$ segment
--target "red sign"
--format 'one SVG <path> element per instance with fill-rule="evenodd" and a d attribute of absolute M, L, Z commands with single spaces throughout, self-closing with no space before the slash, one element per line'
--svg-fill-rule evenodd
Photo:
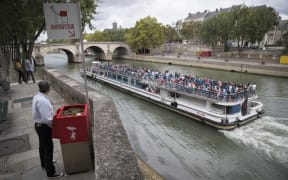
<path fill-rule="evenodd" d="M 67 15 L 67 11 L 60 11 L 59 14 L 61 17 L 66 17 Z"/>

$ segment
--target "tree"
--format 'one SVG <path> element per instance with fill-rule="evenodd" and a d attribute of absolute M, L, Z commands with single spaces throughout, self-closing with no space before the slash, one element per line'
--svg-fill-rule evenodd
<path fill-rule="evenodd" d="M 239 56 L 241 51 L 244 46 L 244 42 L 251 43 L 249 44 L 253 44 L 256 42 L 259 44 L 263 39 L 265 34 L 275 26 L 279 23 L 280 18 L 273 8 L 264 6 L 253 7 L 249 8 L 245 6 L 246 7 L 236 9 L 231 12 L 231 16 L 232 20 L 234 23 L 234 25 L 232 29 L 232 38 L 238 39 L 237 40 Z"/>
<path fill-rule="evenodd" d="M 15 1 L 3 0 L 1 1 L 0 2 L 0 25 L 1 23 L 0 30 L 1 35 L 0 38 L 0 56 L 1 54 L 0 65 L 1 69 L 0 74 L 0 85 L 7 84 L 9 75 L 10 65 L 10 59 L 14 59 L 17 56 L 19 56 L 20 48 L 18 39 L 21 34 L 20 33 L 20 29 L 18 25 L 18 21 L 21 16 L 21 11 L 16 7 L 21 6 L 21 1 Z"/>
<path fill-rule="evenodd" d="M 219 37 L 219 41 L 223 46 L 224 44 L 224 51 L 228 51 L 229 49 L 228 44 L 228 40 L 231 39 L 231 34 L 233 27 L 233 22 L 231 18 L 229 13 L 220 13 L 216 15 L 217 17 L 217 29 L 218 27 L 217 33 Z"/>
<path fill-rule="evenodd" d="M 110 42 L 124 42 L 125 40 L 124 36 L 127 31 L 127 29 L 118 29 L 114 30 L 108 29 L 109 30 L 100 31 L 96 31 L 92 34 L 85 34 L 84 37 L 87 41 L 91 41 Z"/>
<path fill-rule="evenodd" d="M 198 41 L 199 34 L 199 30 L 200 22 L 184 22 L 181 30 L 180 31 L 183 38 L 189 41 L 190 40 L 196 39 Z"/>
<path fill-rule="evenodd" d="M 212 17 L 202 23 L 200 27 L 200 36 L 203 43 L 210 44 L 212 47 L 214 52 L 215 50 L 215 45 L 216 47 L 218 40 L 219 42 L 219 32 L 218 23 L 218 19 L 215 15 L 215 17 Z"/>
<path fill-rule="evenodd" d="M 175 29 L 177 33 L 180 37 L 180 41 L 178 42 L 182 42 L 183 37 L 181 35 L 182 23 L 183 25 L 182 20 L 177 20 L 175 24 Z"/>
<path fill-rule="evenodd" d="M 148 16 L 144 18 L 137 21 L 135 27 L 134 27 L 130 29 L 125 37 L 127 42 L 131 48 L 135 50 L 142 49 L 143 51 L 146 49 L 150 49 L 156 48 L 162 45 L 164 41 L 164 29 L 162 24 L 157 22 L 157 19 L 153 17 Z"/>
<path fill-rule="evenodd" d="M 45 24 L 43 10 L 43 3 L 51 1 L 47 0 L 19 0 L 15 1 L 7 0 L 0 0 L 0 8 L 1 14 L 0 21 L 1 25 L 0 29 L 1 35 L 0 44 L 2 53 L 6 55 L 5 62 L 1 60 L 5 66 L 9 67 L 10 58 L 13 59 L 20 56 L 25 57 L 26 55 L 31 56 L 33 51 L 34 43 L 41 33 L 45 28 Z M 80 0 L 82 15 L 82 25 L 87 25 L 92 28 L 91 22 L 93 15 L 96 11 L 97 4 L 92 0 Z M 55 0 L 52 2 L 64 2 L 59 0 Z M 73 0 L 70 2 L 78 2 L 78 0 Z M 20 49 L 22 49 L 22 54 L 20 54 Z M 6 67 L 7 71 L 10 69 Z"/>
<path fill-rule="evenodd" d="M 249 30 L 251 26 L 250 24 L 251 24 L 249 20 L 250 20 L 251 16 L 250 15 L 249 8 L 246 6 L 243 7 L 234 9 L 231 13 L 231 19 L 233 23 L 233 25 L 231 33 L 231 37 L 232 39 L 236 39 L 237 43 L 238 50 L 240 55 L 241 48 L 243 47 L 244 43 L 247 39 Z"/>
<path fill-rule="evenodd" d="M 203 22 L 201 26 L 200 34 L 203 42 L 210 44 L 214 48 L 216 44 L 220 42 L 220 43 L 224 44 L 224 50 L 227 50 L 227 40 L 236 40 L 239 54 L 240 57 L 241 52 L 245 45 L 249 43 L 252 44 L 258 42 L 258 44 L 263 40 L 264 36 L 268 31 L 272 29 L 278 24 L 280 19 L 278 15 L 273 8 L 264 6 L 250 7 L 244 6 L 244 7 L 232 9 L 232 11 L 225 13 L 219 13 L 215 16 Z"/>
<path fill-rule="evenodd" d="M 279 23 L 280 19 L 280 18 L 273 8 L 264 6 L 257 6 L 259 7 L 250 8 L 250 12 L 249 27 L 247 35 L 248 41 L 251 43 L 258 43 L 263 40 L 264 35 L 269 31 L 271 30 Z"/>
<path fill-rule="evenodd" d="M 134 28 L 131 28 L 127 31 L 129 32 L 125 34 L 125 38 L 127 43 L 128 43 L 132 50 L 136 51 L 142 47 L 142 45 L 141 45 L 139 40 L 137 39 L 138 31 L 137 32 L 136 27 L 132 27 Z"/>
<path fill-rule="evenodd" d="M 178 40 L 181 40 L 181 38 L 178 34 L 176 30 L 176 29 L 171 26 L 167 24 L 168 25 L 164 26 L 164 41 L 168 43 L 180 41 Z"/>

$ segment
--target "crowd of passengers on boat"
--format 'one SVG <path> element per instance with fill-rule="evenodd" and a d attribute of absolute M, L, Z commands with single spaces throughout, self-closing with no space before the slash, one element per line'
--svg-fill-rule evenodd
<path fill-rule="evenodd" d="M 136 79 L 139 79 L 143 81 L 156 82 L 158 86 L 169 88 L 174 88 L 181 91 L 194 94 L 201 95 L 220 100 L 229 101 L 233 101 L 247 97 L 255 96 L 256 92 L 256 84 L 249 84 L 236 83 L 206 78 L 201 77 L 193 75 L 183 75 L 177 72 L 172 73 L 167 70 L 164 72 L 160 72 L 156 70 L 142 67 L 134 67 L 129 65 L 117 64 L 100 64 L 99 68 L 114 74 L 120 74 L 124 76 L 130 76 Z"/>

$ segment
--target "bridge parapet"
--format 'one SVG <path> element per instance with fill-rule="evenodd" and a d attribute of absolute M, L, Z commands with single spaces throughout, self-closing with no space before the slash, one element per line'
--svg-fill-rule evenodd
<path fill-rule="evenodd" d="M 81 54 L 81 50 L 80 43 L 75 43 L 73 44 L 69 43 L 65 44 L 61 43 L 63 44 L 35 44 L 34 47 L 33 56 L 35 57 L 37 66 L 38 65 L 44 65 L 44 56 L 49 52 L 57 50 L 62 50 L 67 55 L 68 59 L 69 62 L 76 63 L 81 63 L 82 61 Z M 104 60 L 112 60 L 112 57 L 115 56 L 127 55 L 130 54 L 130 49 L 128 45 L 126 43 L 122 42 L 87 42 L 82 45 L 84 45 L 84 49 L 85 51 L 89 49 L 91 51 L 95 54 L 96 58 Z"/>

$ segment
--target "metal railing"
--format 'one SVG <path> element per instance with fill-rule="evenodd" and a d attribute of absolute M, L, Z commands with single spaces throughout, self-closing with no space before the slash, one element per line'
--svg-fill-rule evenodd
<path fill-rule="evenodd" d="M 206 90 L 205 89 L 189 87 L 178 83 L 174 83 L 169 81 L 164 81 L 164 82 L 159 79 L 144 78 L 144 77 L 136 73 L 127 72 L 127 71 L 123 72 L 119 72 L 108 70 L 105 68 L 98 67 L 97 69 L 92 70 L 92 72 L 97 74 L 102 75 L 107 78 L 111 79 L 134 86 L 140 88 L 147 87 L 156 89 L 165 88 L 169 90 L 171 90 L 171 92 L 184 92 L 192 95 L 201 96 L 215 100 L 223 102 L 236 102 L 243 99 L 247 97 L 251 97 L 256 96 L 256 91 L 251 89 L 248 89 L 233 93 L 226 94 L 224 95 L 216 91 Z M 154 92 L 159 93 L 159 90 Z"/>

